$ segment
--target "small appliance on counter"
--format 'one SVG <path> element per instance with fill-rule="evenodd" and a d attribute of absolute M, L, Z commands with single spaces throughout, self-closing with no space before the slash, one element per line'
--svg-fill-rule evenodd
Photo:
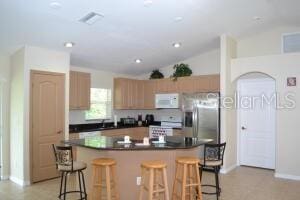
<path fill-rule="evenodd" d="M 120 118 L 121 124 L 125 126 L 135 125 L 136 123 L 136 119 L 134 118 L 129 117 L 125 118 Z"/>
<path fill-rule="evenodd" d="M 154 122 L 154 115 L 152 114 L 147 114 L 145 118 L 145 122 L 147 126 L 152 125 Z"/>
<path fill-rule="evenodd" d="M 142 126 L 142 114 L 139 114 L 138 117 L 138 126 Z"/>

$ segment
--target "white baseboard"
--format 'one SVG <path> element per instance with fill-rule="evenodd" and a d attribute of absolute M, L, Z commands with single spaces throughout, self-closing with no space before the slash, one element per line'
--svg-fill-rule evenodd
<path fill-rule="evenodd" d="M 9 176 L 7 175 L 3 175 L 5 176 L 1 176 L 1 180 L 9 180 Z"/>
<path fill-rule="evenodd" d="M 237 165 L 233 165 L 231 166 L 226 168 L 222 168 L 220 171 L 220 173 L 225 174 L 229 173 L 231 171 L 237 167 Z"/>
<path fill-rule="evenodd" d="M 280 178 L 287 179 L 300 181 L 300 176 L 298 176 L 286 174 L 275 173 L 275 177 L 278 178 Z"/>
<path fill-rule="evenodd" d="M 29 181 L 25 181 L 15 177 L 11 176 L 8 178 L 13 182 L 21 186 L 26 186 L 30 185 L 30 182 Z"/>

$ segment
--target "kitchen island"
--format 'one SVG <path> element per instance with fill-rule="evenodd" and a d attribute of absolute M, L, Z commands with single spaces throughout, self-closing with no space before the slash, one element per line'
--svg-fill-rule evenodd
<path fill-rule="evenodd" d="M 92 183 L 92 168 L 91 164 L 93 159 L 104 157 L 114 158 L 117 162 L 116 170 L 117 178 L 117 182 L 120 194 L 120 200 L 133 200 L 138 199 L 139 187 L 137 184 L 137 177 L 141 176 L 140 164 L 144 161 L 153 160 L 161 160 L 167 163 L 167 168 L 169 191 L 171 194 L 175 171 L 175 159 L 179 156 L 191 156 L 202 157 L 203 145 L 212 141 L 213 140 L 198 140 L 194 138 L 188 138 L 177 136 L 166 137 L 166 144 L 152 144 L 148 146 L 140 146 L 136 144 L 142 141 L 134 141 L 130 144 L 120 144 L 117 142 L 124 139 L 120 138 L 100 136 L 90 138 L 64 141 L 64 143 L 77 147 L 77 160 L 85 162 L 89 165 L 85 171 L 85 175 L 87 191 L 89 195 L 89 199 L 91 199 Z"/>

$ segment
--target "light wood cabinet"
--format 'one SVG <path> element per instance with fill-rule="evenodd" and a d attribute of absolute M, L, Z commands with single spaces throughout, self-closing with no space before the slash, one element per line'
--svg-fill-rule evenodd
<path fill-rule="evenodd" d="M 140 80 L 129 79 L 123 78 L 118 78 L 114 79 L 114 108 L 117 109 L 143 109 L 144 107 L 144 81 Z"/>
<path fill-rule="evenodd" d="M 210 80 L 209 85 L 211 93 L 212 92 L 219 92 L 220 90 L 220 76 L 218 75 L 210 75 Z"/>
<path fill-rule="evenodd" d="M 156 80 L 156 93 L 174 93 L 178 92 L 178 85 L 179 87 L 178 81 L 174 81 L 174 80 L 170 78 L 165 78 L 167 79 L 160 79 Z"/>
<path fill-rule="evenodd" d="M 157 82 L 153 80 L 148 80 L 144 81 L 144 95 L 143 99 L 144 103 L 144 109 L 155 109 L 155 98 L 156 88 L 156 84 Z"/>
<path fill-rule="evenodd" d="M 107 130 L 101 131 L 101 135 L 103 136 L 116 137 L 122 137 L 126 136 L 126 135 L 131 137 L 131 139 L 136 140 L 141 140 L 145 137 L 148 137 L 149 133 L 148 135 L 149 129 L 146 127 L 136 127 L 134 128 L 129 128 L 119 129 Z"/>
<path fill-rule="evenodd" d="M 90 108 L 90 99 L 91 79 L 91 75 L 88 73 L 79 72 L 71 71 L 70 74 L 70 95 L 69 99 L 70 109 L 73 110 L 89 110 Z"/>
<path fill-rule="evenodd" d="M 170 78 L 154 80 L 138 80 L 123 78 L 118 78 L 114 79 L 114 109 L 155 109 L 155 94 L 162 93 L 185 93 L 208 92 L 219 92 L 220 88 L 220 75 L 203 75 L 201 76 L 182 77 L 174 81 Z"/>

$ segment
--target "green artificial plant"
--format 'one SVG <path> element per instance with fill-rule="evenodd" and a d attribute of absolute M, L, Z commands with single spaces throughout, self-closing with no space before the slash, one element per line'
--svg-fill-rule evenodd
<path fill-rule="evenodd" d="M 164 78 L 164 75 L 157 69 L 158 70 L 153 70 L 151 74 L 149 79 L 160 79 Z"/>
<path fill-rule="evenodd" d="M 191 76 L 192 74 L 192 70 L 190 69 L 188 64 L 180 63 L 182 64 L 175 64 L 173 68 L 174 70 L 174 72 L 172 76 L 171 75 L 171 79 L 172 77 L 175 82 L 179 76 L 180 77 Z"/>

